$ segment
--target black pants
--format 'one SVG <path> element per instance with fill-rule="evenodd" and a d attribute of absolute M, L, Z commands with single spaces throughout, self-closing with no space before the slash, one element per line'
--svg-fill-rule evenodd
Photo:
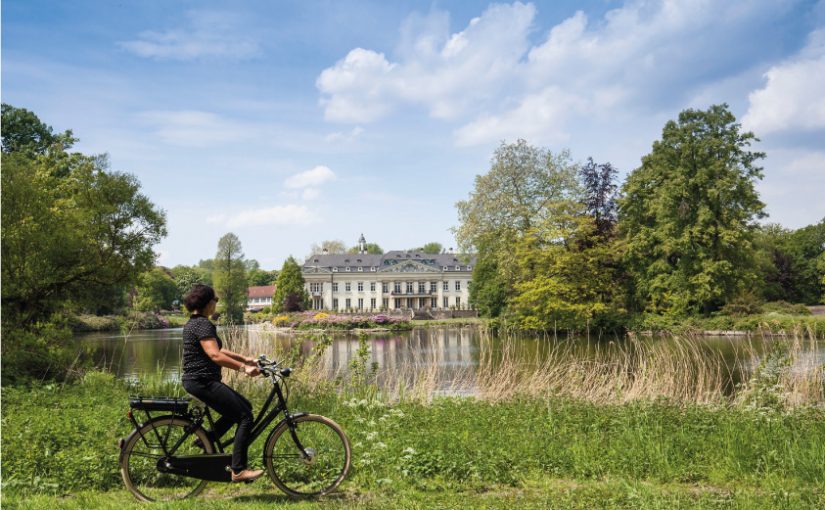
<path fill-rule="evenodd" d="M 232 456 L 232 468 L 236 473 L 247 468 L 249 437 L 253 422 L 252 405 L 247 399 L 227 385 L 219 381 L 199 380 L 184 380 L 182 384 L 186 391 L 220 413 L 221 417 L 214 424 L 214 439 L 217 440 L 222 436 L 236 423 L 238 424 L 234 440 Z"/>

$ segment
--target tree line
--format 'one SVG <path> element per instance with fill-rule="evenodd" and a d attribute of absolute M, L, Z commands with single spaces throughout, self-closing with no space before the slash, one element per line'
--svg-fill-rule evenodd
<path fill-rule="evenodd" d="M 687 109 L 663 127 L 661 138 L 619 187 L 616 169 L 609 163 L 599 164 L 590 159 L 583 165 L 575 165 L 567 151 L 556 153 L 521 141 L 501 144 L 494 153 L 489 171 L 476 177 L 470 197 L 457 203 L 460 224 L 454 231 L 462 249 L 477 255 L 470 292 L 472 303 L 486 316 L 507 318 L 520 328 L 580 330 L 587 328 L 621 329 L 641 314 L 650 313 L 676 316 L 709 315 L 720 311 L 775 300 L 814 304 L 825 299 L 825 220 L 796 231 L 758 222 L 767 216 L 754 184 L 764 175 L 759 164 L 766 154 L 751 149 L 757 140 L 753 133 L 743 131 L 725 104 L 702 110 Z"/>

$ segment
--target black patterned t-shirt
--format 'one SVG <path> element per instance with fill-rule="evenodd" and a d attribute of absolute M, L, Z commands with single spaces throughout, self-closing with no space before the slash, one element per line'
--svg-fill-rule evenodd
<path fill-rule="evenodd" d="M 215 325 L 206 317 L 198 315 L 192 315 L 183 329 L 183 373 L 182 380 L 221 380 L 221 367 L 215 363 L 203 349 L 200 340 L 207 338 L 215 338 L 219 348 L 222 348 L 222 342 L 218 336 Z"/>

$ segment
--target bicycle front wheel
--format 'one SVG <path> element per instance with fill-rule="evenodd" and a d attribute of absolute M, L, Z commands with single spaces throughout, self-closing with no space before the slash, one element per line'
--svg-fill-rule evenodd
<path fill-rule="evenodd" d="M 351 455 L 349 440 L 339 425 L 328 418 L 318 415 L 303 415 L 293 419 L 295 424 L 294 437 L 287 423 L 283 422 L 274 430 L 268 439 L 264 448 L 264 463 L 268 474 L 277 487 L 289 495 L 295 497 L 312 497 L 324 495 L 334 490 L 345 478 L 350 467 Z"/>
<path fill-rule="evenodd" d="M 185 498 L 199 494 L 206 486 L 207 481 L 159 471 L 158 462 L 166 456 L 166 452 L 176 444 L 186 434 L 186 430 L 192 426 L 192 422 L 184 418 L 169 416 L 154 419 L 143 425 L 137 434 L 132 435 L 123 448 L 120 460 L 120 470 L 125 485 L 136 498 L 143 501 L 167 501 Z M 199 427 L 185 440 L 175 452 L 175 456 L 195 455 L 213 452 L 213 446 L 204 429 Z M 203 447 L 194 445 L 195 439 L 202 441 Z"/>

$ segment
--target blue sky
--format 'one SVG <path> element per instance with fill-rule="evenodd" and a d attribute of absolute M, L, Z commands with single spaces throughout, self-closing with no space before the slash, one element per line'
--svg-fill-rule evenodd
<path fill-rule="evenodd" d="M 5 0 L 2 4 L 2 101 L 32 110 L 57 130 L 73 129 L 83 153 L 109 153 L 112 169 L 136 174 L 152 201 L 167 212 L 169 235 L 157 248 L 161 265 L 191 264 L 214 255 L 218 238 L 230 230 L 240 237 L 246 254 L 268 268 L 279 267 L 288 254 L 304 257 L 312 243 L 335 238 L 353 245 L 361 233 L 386 249 L 406 249 L 432 241 L 455 245 L 449 228 L 457 224 L 454 203 L 468 196 L 475 175 L 486 171 L 497 143 L 522 138 L 555 151 L 569 149 L 574 160 L 611 161 L 623 175 L 637 166 L 665 124 L 683 109 L 727 102 L 744 125 L 762 139 L 757 148 L 768 153 L 759 189 L 772 221 L 794 229 L 825 218 L 825 1 L 567 1 L 534 3 L 440 2 L 271 2 L 145 1 L 137 2 Z"/>

